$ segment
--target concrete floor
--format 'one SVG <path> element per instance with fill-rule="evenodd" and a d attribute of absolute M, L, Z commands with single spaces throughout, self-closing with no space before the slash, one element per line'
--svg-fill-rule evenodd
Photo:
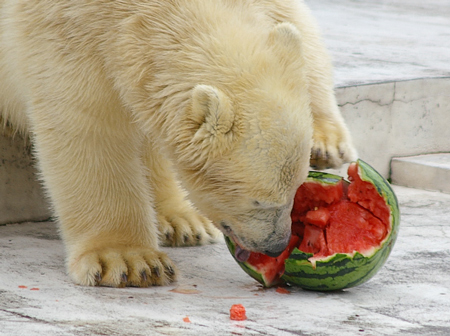
<path fill-rule="evenodd" d="M 137 289 L 90 288 L 75 286 L 65 274 L 63 246 L 54 223 L 26 223 L 0 226 L 0 335 L 84 335 L 321 335 L 353 336 L 358 335 L 450 335 L 450 194 L 395 187 L 401 206 L 402 217 L 399 238 L 387 263 L 371 281 L 353 289 L 327 294 L 291 289 L 289 294 L 278 294 L 275 289 L 263 289 L 240 269 L 229 254 L 224 243 L 200 247 L 165 249 L 179 267 L 181 277 L 176 284 L 168 287 Z M 336 84 L 341 87 L 418 78 L 450 77 L 450 27 L 449 23 L 450 3 L 440 0 L 421 1 L 415 0 L 358 1 L 308 0 L 320 24 L 336 65 Z M 229 321 L 229 308 L 236 303 L 243 303 L 249 320 L 242 322 Z M 190 323 L 182 321 L 188 315 Z"/>
<path fill-rule="evenodd" d="M 310 292 L 292 288 L 289 294 L 278 294 L 275 289 L 263 289 L 240 269 L 227 250 L 224 243 L 194 248 L 166 248 L 167 253 L 178 264 L 181 276 L 176 284 L 166 287 L 139 289 L 86 288 L 74 285 L 65 274 L 63 245 L 57 234 L 56 225 L 48 222 L 15 224 L 0 227 L 0 269 L 0 335 L 43 335 L 47 336 L 72 335 L 250 335 L 337 335 L 341 336 L 368 335 L 439 335 L 450 336 L 450 227 L 449 223 L 450 195 L 400 187 L 394 187 L 401 205 L 402 222 L 398 240 L 388 262 L 372 280 L 358 287 L 338 292 L 328 293 Z M 248 320 L 241 322 L 229 320 L 229 308 L 235 303 L 241 303 L 246 307 Z M 182 321 L 187 315 L 191 323 Z"/>

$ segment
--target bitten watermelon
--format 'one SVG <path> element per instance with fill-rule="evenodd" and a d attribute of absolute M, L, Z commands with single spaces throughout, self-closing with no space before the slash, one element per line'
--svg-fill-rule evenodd
<path fill-rule="evenodd" d="M 361 160 L 350 164 L 348 171 L 348 181 L 338 176 L 321 172 L 310 172 L 307 181 L 297 190 L 291 215 L 292 221 L 292 237 L 289 245 L 279 257 L 274 258 L 258 253 L 252 253 L 246 262 L 236 261 L 248 274 L 267 287 L 285 283 L 310 290 L 327 291 L 349 288 L 364 283 L 373 277 L 386 261 L 394 245 L 399 230 L 399 209 L 397 199 L 388 182 L 369 165 Z M 227 246 L 234 257 L 235 245 L 230 238 L 226 237 Z"/>

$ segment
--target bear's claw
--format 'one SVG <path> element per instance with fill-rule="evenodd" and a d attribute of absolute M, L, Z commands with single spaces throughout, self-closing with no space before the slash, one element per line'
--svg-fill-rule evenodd
<path fill-rule="evenodd" d="M 176 276 L 175 268 L 171 260 L 167 257 L 165 253 L 147 248 L 141 248 L 123 247 L 121 248 L 107 248 L 100 250 L 85 253 L 77 258 L 73 258 L 74 262 L 69 263 L 69 273 L 77 284 L 91 286 L 123 287 L 127 286 L 134 287 L 147 287 L 155 285 L 166 285 L 175 280 Z"/>
<path fill-rule="evenodd" d="M 165 246 L 191 246 L 202 245 L 216 242 L 220 234 L 220 233 L 209 220 L 199 214 L 194 209 L 190 209 L 187 211 L 174 212 L 165 215 L 161 214 L 158 215 L 158 219 L 161 244 Z"/>
<path fill-rule="evenodd" d="M 326 144 L 316 140 L 313 148 L 311 152 L 310 166 L 315 169 L 319 169 L 338 168 L 344 164 L 353 161 L 357 159 L 357 155 L 356 151 L 350 141 L 340 143 L 338 146 L 334 146 Z"/>

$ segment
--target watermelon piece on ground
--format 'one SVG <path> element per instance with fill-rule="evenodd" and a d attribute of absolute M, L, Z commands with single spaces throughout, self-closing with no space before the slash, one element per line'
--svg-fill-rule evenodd
<path fill-rule="evenodd" d="M 241 304 L 233 304 L 231 308 L 230 309 L 230 319 L 232 320 L 239 321 L 243 321 L 247 319 L 245 307 Z"/>

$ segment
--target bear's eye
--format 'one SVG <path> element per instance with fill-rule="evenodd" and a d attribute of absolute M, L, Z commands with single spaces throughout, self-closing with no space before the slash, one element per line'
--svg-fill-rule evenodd
<path fill-rule="evenodd" d="M 224 221 L 221 221 L 220 223 L 222 227 L 227 233 L 231 233 L 232 231 L 231 227 L 227 225 Z"/>
<path fill-rule="evenodd" d="M 266 202 L 255 200 L 252 203 L 254 207 L 261 209 L 267 209 L 272 208 L 278 206 L 275 204 L 271 204 L 273 203 Z"/>
<path fill-rule="evenodd" d="M 286 206 L 286 204 L 282 202 L 273 202 L 263 201 L 254 200 L 250 202 L 252 203 L 251 204 L 254 208 L 261 209 L 267 209 L 265 210 L 281 208 Z"/>

